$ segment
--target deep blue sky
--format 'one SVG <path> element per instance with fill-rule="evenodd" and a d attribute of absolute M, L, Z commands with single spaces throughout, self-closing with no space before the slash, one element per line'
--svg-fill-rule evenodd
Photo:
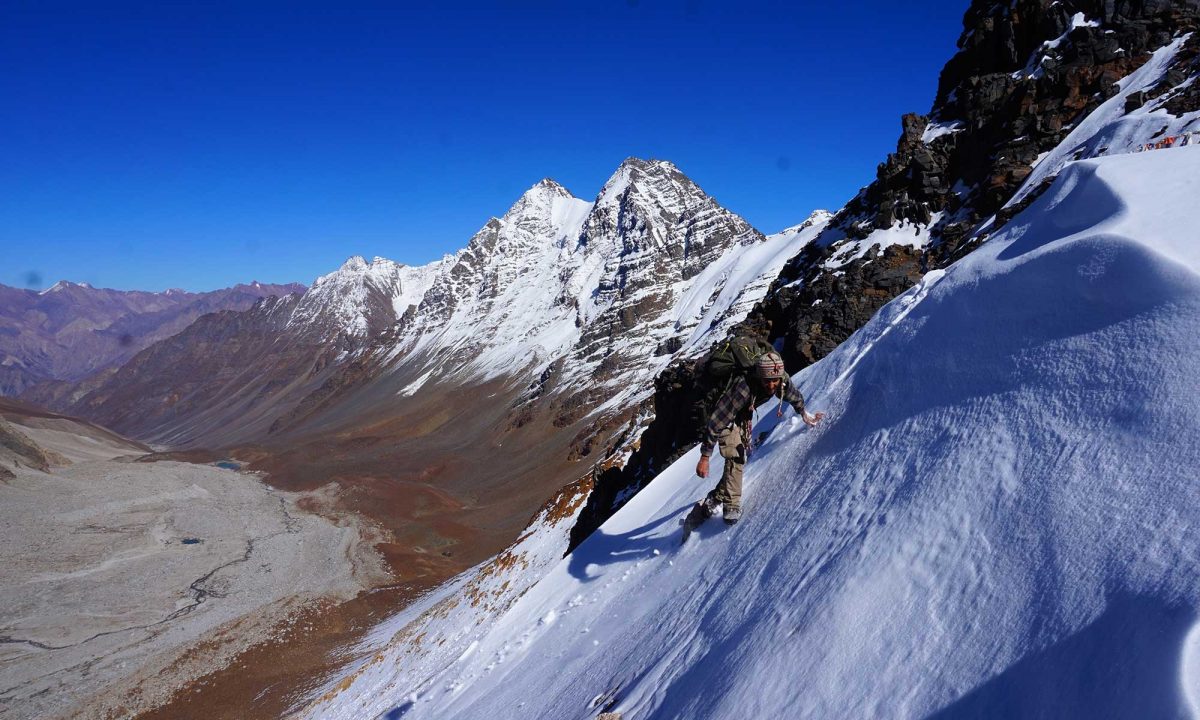
<path fill-rule="evenodd" d="M 627 156 L 670 159 L 720 202 L 768 234 L 804 219 L 813 207 L 837 208 L 873 177 L 875 166 L 895 147 L 902 112 L 929 110 L 941 66 L 953 54 L 967 0 L 921 2 L 773 3 L 684 0 L 458 3 L 86 3 L 6 2 L 0 12 L 0 284 L 41 289 L 62 278 L 122 289 L 214 289 L 247 280 L 310 282 L 354 254 L 420 264 L 462 247 L 476 230 L 542 177 L 552 177 L 588 201 Z"/>

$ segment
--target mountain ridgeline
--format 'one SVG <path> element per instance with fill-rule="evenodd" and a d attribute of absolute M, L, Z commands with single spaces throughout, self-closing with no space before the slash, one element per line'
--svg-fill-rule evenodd
<path fill-rule="evenodd" d="M 462 250 L 421 267 L 406 266 L 381 258 L 352 258 L 299 295 L 263 299 L 248 311 L 206 314 L 185 330 L 139 352 L 120 368 L 74 386 L 71 393 L 29 397 L 149 442 L 180 450 L 238 457 L 286 488 L 337 487 L 349 509 L 364 512 L 395 533 L 390 556 L 397 568 L 440 579 L 499 550 L 512 540 L 549 496 L 588 472 L 610 447 L 635 439 L 641 403 L 652 394 L 652 378 L 676 357 L 695 357 L 746 315 L 776 277 L 784 261 L 818 233 L 831 216 L 819 211 L 794 228 L 767 237 L 721 206 L 670 162 L 631 158 L 622 163 L 592 201 L 582 200 L 549 178 L 532 186 L 504 215 L 488 220 Z"/>
<path fill-rule="evenodd" d="M 95 288 L 87 284 L 62 281 L 41 292 L 0 286 L 0 395 L 17 396 L 41 382 L 50 386 L 39 390 L 43 398 L 72 387 L 74 383 L 96 373 L 116 368 L 150 345 L 180 331 L 204 314 L 225 310 L 247 310 L 263 297 L 301 293 L 306 289 L 299 284 L 276 285 L 254 282 L 212 292 L 194 293 L 176 289 L 158 293 Z"/>
<path fill-rule="evenodd" d="M 259 439 L 319 424 L 319 415 L 345 399 L 342 393 L 384 378 L 402 379 L 401 398 L 438 384 L 467 387 L 499 380 L 522 387 L 521 404 L 570 393 L 547 405 L 557 427 L 569 425 L 629 387 L 629 378 L 644 375 L 653 358 L 668 356 L 704 317 L 708 333 L 724 319 L 705 315 L 726 288 L 728 276 L 697 278 L 726 254 L 766 242 L 766 237 L 718 204 L 670 163 L 628 159 L 591 203 L 579 199 L 550 179 L 535 184 L 502 218 L 493 218 L 457 253 L 421 267 L 353 257 L 337 271 L 318 279 L 304 295 L 262 302 L 246 314 L 216 314 L 157 347 L 149 349 L 71 406 L 124 432 L 182 447 Z M 245 414 L 247 394 L 255 397 L 253 419 Z"/>
<path fill-rule="evenodd" d="M 886 303 L 915 284 L 928 270 L 944 267 L 980 245 L 1044 190 L 1065 162 L 1105 154 L 1147 123 L 1157 123 L 1147 141 L 1182 129 L 1200 129 L 1181 117 L 1200 108 L 1200 83 L 1194 82 L 1200 63 L 1200 3 L 1032 0 L 1001 2 L 975 0 L 965 14 L 958 50 L 942 70 L 936 98 L 928 115 L 905 114 L 896 151 L 878 166 L 876 177 L 837 213 L 815 240 L 790 259 L 763 299 L 733 332 L 758 334 L 776 343 L 793 372 L 824 357 L 870 319 Z M 661 470 L 698 442 L 702 422 L 694 413 L 701 363 L 684 357 L 657 376 L 655 396 L 643 407 L 642 417 L 652 417 L 630 459 L 596 474 L 591 495 L 570 538 L 573 549 Z M 1134 73 L 1162 54 L 1167 59 L 1151 73 Z"/>

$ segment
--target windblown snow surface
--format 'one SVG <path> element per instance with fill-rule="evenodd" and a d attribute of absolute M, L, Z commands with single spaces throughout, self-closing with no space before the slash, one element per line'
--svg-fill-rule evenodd
<path fill-rule="evenodd" d="M 698 450 L 680 459 L 475 638 L 467 631 L 443 664 L 405 663 L 403 652 L 361 667 L 310 713 L 328 718 L 587 718 L 609 709 L 627 718 L 868 717 L 1195 717 L 1200 714 L 1200 484 L 1200 414 L 1195 401 L 1200 359 L 1200 219 L 1200 148 L 1189 147 L 1070 163 L 1044 195 L 978 251 L 899 297 L 834 353 L 797 376 L 811 407 L 830 413 L 825 423 L 810 431 L 787 409 L 781 421 L 765 408 L 758 430 L 775 428 L 747 465 L 746 517 L 734 528 L 712 519 L 680 547 L 678 521 L 712 483 L 693 477 Z"/>

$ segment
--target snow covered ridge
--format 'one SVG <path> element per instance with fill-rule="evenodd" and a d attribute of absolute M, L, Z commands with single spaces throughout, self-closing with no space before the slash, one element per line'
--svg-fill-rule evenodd
<path fill-rule="evenodd" d="M 418 302 L 432 280 L 432 271 L 449 258 L 415 269 L 378 256 L 369 263 L 361 256 L 352 256 L 336 271 L 316 279 L 297 306 L 288 322 L 289 327 L 312 325 L 326 320 L 336 329 L 352 337 L 362 338 L 391 324 L 412 305 Z"/>
<path fill-rule="evenodd" d="M 696 277 L 731 248 L 754 245 L 765 239 L 741 219 L 722 208 L 669 162 L 630 159 L 622 163 L 591 204 L 573 197 L 557 183 L 543 181 L 527 192 L 505 216 L 486 225 L 452 264 L 445 266 L 414 314 L 406 319 L 393 356 L 456 358 L 457 380 L 483 380 L 522 372 L 535 377 L 556 361 L 564 358 L 562 383 L 606 383 L 594 375 L 599 365 L 645 368 L 656 348 L 669 337 L 690 331 L 701 321 L 703 303 L 686 305 L 692 314 L 680 314 L 682 297 L 703 285 L 714 303 L 729 275 L 714 274 L 707 285 Z M 606 381 L 612 388 L 627 387 L 629 378 L 620 372 Z"/>
<path fill-rule="evenodd" d="M 316 691 L 321 703 L 336 699 L 340 686 L 349 684 L 346 679 L 367 683 L 392 680 L 385 669 L 404 667 L 406 675 L 414 681 L 412 697 L 417 697 L 424 682 L 438 681 L 442 670 L 471 650 L 491 629 L 497 617 L 508 611 L 523 595 L 561 559 L 565 535 L 586 497 L 586 490 L 570 485 L 553 498 L 531 523 L 529 529 L 506 551 L 453 579 L 378 626 L 360 645 L 348 652 L 359 658 L 347 665 L 343 675 Z"/>
<path fill-rule="evenodd" d="M 668 161 L 629 159 L 618 168 L 592 203 L 579 199 L 549 178 L 531 187 L 502 217 L 489 220 L 461 251 L 426 266 L 408 267 L 383 259 L 350 258 L 339 270 L 318 279 L 293 312 L 290 328 L 320 327 L 325 335 L 346 337 L 361 350 L 374 340 L 381 344 L 382 363 L 422 381 L 406 385 L 403 395 L 452 375 L 454 383 L 481 382 L 506 375 L 534 379 L 559 361 L 558 386 L 587 385 L 610 408 L 626 407 L 630 392 L 649 393 L 651 378 L 676 354 L 662 349 L 673 343 L 690 353 L 702 352 L 710 341 L 741 319 L 764 294 L 783 262 L 817 234 L 831 216 L 821 210 L 797 227 L 768 238 L 718 204 Z"/>
<path fill-rule="evenodd" d="M 896 299 L 836 351 L 797 376 L 812 405 L 831 414 L 815 431 L 787 412 L 747 467 L 746 516 L 733 529 L 711 520 L 681 549 L 677 522 L 708 485 L 694 480 L 695 449 L 668 469 L 506 611 L 460 639 L 435 617 L 424 630 L 447 639 L 438 663 L 379 662 L 363 668 L 306 711 L 308 717 L 500 718 L 589 717 L 610 709 L 628 718 L 871 717 L 1182 717 L 1200 712 L 1200 630 L 1199 487 L 1193 481 L 1200 458 L 1200 410 L 1193 401 L 1200 354 L 1200 246 L 1190 240 L 1200 220 L 1200 147 L 1068 163 L 1051 188 L 980 249 Z M 775 423 L 768 408 L 761 430 Z"/>

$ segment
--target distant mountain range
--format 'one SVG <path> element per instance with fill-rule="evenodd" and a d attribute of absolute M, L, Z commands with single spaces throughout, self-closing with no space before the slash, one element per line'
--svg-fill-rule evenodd
<path fill-rule="evenodd" d="M 261 298 L 304 292 L 303 284 L 269 285 L 256 282 L 205 293 L 170 290 L 160 293 L 98 289 L 84 283 L 61 281 L 41 292 L 0 285 L 0 396 L 16 396 L 36 383 L 48 381 L 77 381 L 99 371 L 120 366 L 145 347 L 181 331 L 203 314 L 223 310 L 246 310 Z"/>
<path fill-rule="evenodd" d="M 489 219 L 461 250 L 422 267 L 354 256 L 302 293 L 263 298 L 244 310 L 223 310 L 199 316 L 190 326 L 135 353 L 122 365 L 72 382 L 42 383 L 23 392 L 25 400 L 83 417 L 155 446 L 244 458 L 282 487 L 337 486 L 349 508 L 365 513 L 393 532 L 398 541 L 384 550 L 395 567 L 439 576 L 477 561 L 511 541 L 536 508 L 565 485 L 590 475 L 592 463 L 635 440 L 659 371 L 676 358 L 699 356 L 757 303 L 785 262 L 819 232 L 832 215 L 820 210 L 793 228 L 767 237 L 718 203 L 669 162 L 631 158 L 622 163 L 592 201 L 580 199 L 549 178 L 535 184 L 501 217 Z"/>
<path fill-rule="evenodd" d="M 33 391 L 29 398 L 77 412 L 136 437 L 180 447 L 244 443 L 318 424 L 346 400 L 348 391 L 374 387 L 365 404 L 395 405 L 421 388 L 478 386 L 495 381 L 522 393 L 509 409 L 518 425 L 533 406 L 550 413 L 556 428 L 572 424 L 608 403 L 602 414 L 619 415 L 650 390 L 648 380 L 676 354 L 695 355 L 758 300 L 782 260 L 763 263 L 785 247 L 800 248 L 831 215 L 818 213 L 797 229 L 768 238 L 719 205 L 669 162 L 630 159 L 623 163 L 592 203 L 576 198 L 551 179 L 536 183 L 503 217 L 490 219 L 461 251 L 424 266 L 409 267 L 379 257 L 370 262 L 355 256 L 304 292 L 258 303 L 246 312 L 224 312 L 205 317 L 167 341 L 136 354 L 119 370 L 75 387 L 69 396 Z"/>

